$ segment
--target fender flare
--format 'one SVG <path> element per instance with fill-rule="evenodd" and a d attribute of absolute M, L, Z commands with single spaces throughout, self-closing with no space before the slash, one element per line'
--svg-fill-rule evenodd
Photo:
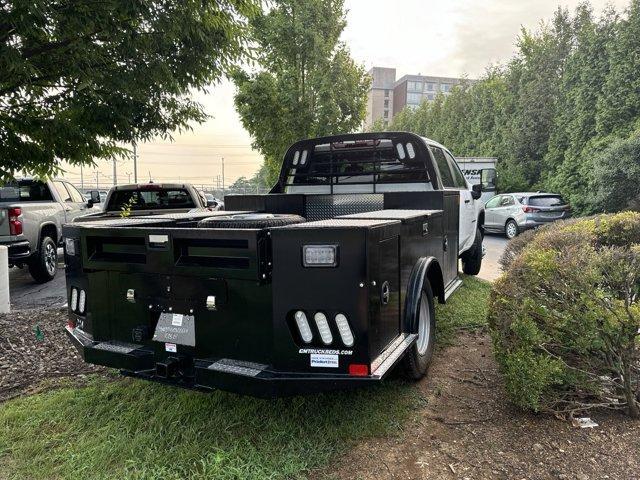
<path fill-rule="evenodd" d="M 40 243 L 42 240 L 43 231 L 47 228 L 51 227 L 55 230 L 56 234 L 56 238 L 53 238 L 54 242 L 59 243 L 62 235 L 61 228 L 53 221 L 46 221 L 41 223 L 39 228 L 38 237 L 38 249 Z"/>
<path fill-rule="evenodd" d="M 444 303 L 444 282 L 441 268 L 436 258 L 432 256 L 428 257 L 420 257 L 415 263 L 409 278 L 407 289 L 403 319 L 405 331 L 412 333 L 417 332 L 417 325 L 412 325 L 417 317 L 416 313 L 419 306 L 420 298 L 424 286 L 425 278 L 430 282 L 434 297 L 438 297 L 439 303 Z"/>

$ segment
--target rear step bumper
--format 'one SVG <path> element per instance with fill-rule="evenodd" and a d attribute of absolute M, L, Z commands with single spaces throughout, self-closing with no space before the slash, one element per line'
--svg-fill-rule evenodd
<path fill-rule="evenodd" d="M 360 387 L 381 381 L 393 368 L 417 339 L 417 335 L 407 335 L 397 340 L 385 354 L 381 361 L 372 365 L 374 369 L 369 376 L 351 376 L 344 374 L 316 373 L 305 372 L 301 373 L 274 371 L 266 365 L 229 359 L 194 359 L 186 374 L 180 367 L 182 359 L 171 357 L 156 363 L 154 353 L 139 345 L 117 342 L 96 342 L 77 329 L 67 326 L 65 331 L 86 362 L 119 369 L 123 375 L 188 388 L 207 391 L 217 389 L 266 398 L 314 393 L 333 390 L 345 390 Z"/>

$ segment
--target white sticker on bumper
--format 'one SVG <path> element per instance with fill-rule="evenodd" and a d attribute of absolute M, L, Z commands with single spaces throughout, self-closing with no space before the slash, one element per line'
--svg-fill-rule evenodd
<path fill-rule="evenodd" d="M 337 368 L 339 367 L 338 355 L 313 354 L 310 354 L 310 363 L 311 367 Z"/>
<path fill-rule="evenodd" d="M 173 352 L 173 353 L 177 352 L 177 345 L 174 343 L 165 343 L 165 350 L 168 352 Z"/>

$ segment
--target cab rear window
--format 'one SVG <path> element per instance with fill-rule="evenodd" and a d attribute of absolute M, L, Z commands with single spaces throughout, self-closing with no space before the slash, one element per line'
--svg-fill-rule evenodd
<path fill-rule="evenodd" d="M 0 186 L 0 202 L 20 202 L 53 201 L 52 195 L 46 183 L 35 180 L 22 180 L 15 182 L 10 182 Z"/>
<path fill-rule="evenodd" d="M 124 190 L 118 190 L 114 191 L 109 201 L 107 211 L 121 210 L 125 206 L 134 210 L 147 210 L 170 209 L 195 208 L 196 206 L 187 189 L 168 189 L 158 188 L 156 189 Z"/>
<path fill-rule="evenodd" d="M 537 196 L 529 197 L 528 204 L 532 206 L 549 207 L 567 205 L 563 198 L 559 195 L 546 195 L 544 196 Z"/>

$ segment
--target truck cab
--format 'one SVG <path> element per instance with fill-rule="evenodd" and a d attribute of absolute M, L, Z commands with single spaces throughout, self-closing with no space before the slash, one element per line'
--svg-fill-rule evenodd
<path fill-rule="evenodd" d="M 481 261 L 481 209 L 476 203 L 481 193 L 478 187 L 443 186 L 443 179 L 457 174 L 443 146 L 409 133 L 388 132 L 333 136 L 299 141 L 286 151 L 278 181 L 269 194 L 226 196 L 226 210 L 143 216 L 71 224 L 65 227 L 65 254 L 69 311 L 68 336 L 87 362 L 120 369 L 125 375 L 202 390 L 221 389 L 267 397 L 363 386 L 383 380 L 398 366 L 411 378 L 418 379 L 426 374 L 434 349 L 436 323 L 434 302 L 445 302 L 460 284 L 457 260 L 475 268 Z M 468 221 L 461 236 L 461 222 Z"/>

